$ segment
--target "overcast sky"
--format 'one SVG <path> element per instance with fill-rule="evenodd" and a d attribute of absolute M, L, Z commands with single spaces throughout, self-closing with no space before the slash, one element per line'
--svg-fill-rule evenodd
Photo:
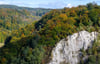
<path fill-rule="evenodd" d="M 27 7 L 38 8 L 60 8 L 69 7 L 81 5 L 84 5 L 90 2 L 95 2 L 99 5 L 100 4 L 100 0 L 0 0 L 0 4 L 7 4 L 14 5 Z"/>

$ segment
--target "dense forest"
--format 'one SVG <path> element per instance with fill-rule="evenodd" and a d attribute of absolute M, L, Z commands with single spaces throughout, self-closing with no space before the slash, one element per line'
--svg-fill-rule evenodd
<path fill-rule="evenodd" d="M 18 29 L 19 31 L 23 29 L 22 28 L 29 24 L 30 24 L 35 21 L 38 21 L 41 17 L 43 15 L 48 12 L 49 9 L 45 9 L 44 13 L 42 10 L 43 9 L 38 9 L 40 10 L 36 9 L 28 8 L 13 6 L 14 5 L 9 6 L 11 5 L 0 5 L 0 43 L 3 43 L 6 38 L 7 37 L 14 32 L 17 32 Z M 36 13 L 36 11 L 39 11 L 37 13 L 40 15 L 38 15 L 34 14 Z M 28 10 L 32 9 L 31 10 L 31 11 Z"/>
<path fill-rule="evenodd" d="M 51 51 L 55 45 L 56 47 L 57 42 L 64 38 L 68 37 L 67 36 L 80 31 L 85 30 L 89 32 L 95 31 L 99 32 L 100 26 L 100 6 L 95 3 L 89 3 L 86 5 L 81 5 L 77 7 L 67 8 L 66 8 L 59 10 L 55 10 L 57 9 L 50 11 L 51 12 L 45 14 L 40 20 L 27 25 L 25 27 L 21 28 L 16 27 L 16 28 L 12 28 L 10 24 L 6 25 L 7 23 L 3 25 L 2 24 L 2 23 L 0 25 L 1 27 L 6 29 L 7 30 L 11 30 L 13 31 L 11 33 L 6 39 L 5 42 L 5 46 L 1 48 L 0 49 L 0 64 L 45 64 L 49 62 L 52 57 L 51 52 Z M 99 41 L 96 41 L 93 46 L 93 47 L 86 51 L 82 50 L 83 53 L 84 51 L 84 55 L 88 55 L 89 56 L 87 61 L 86 62 L 80 61 L 80 63 L 78 64 L 91 64 L 100 63 L 100 46 L 98 45 Z M 18 18 L 17 20 L 11 21 L 13 25 L 17 23 L 20 27 L 20 23 L 22 22 L 17 22 Z M 5 18 L 1 16 L 0 18 L 2 22 L 2 18 L 7 22 Z M 13 19 L 12 16 L 8 16 L 7 20 L 8 19 Z M 16 17 L 17 16 L 22 16 L 17 13 Z M 25 17 L 28 18 L 26 17 L 30 14 L 26 14 Z M 13 30 L 11 29 L 15 29 L 17 28 L 19 29 L 15 30 Z M 8 12 L 10 13 L 9 10 Z"/>

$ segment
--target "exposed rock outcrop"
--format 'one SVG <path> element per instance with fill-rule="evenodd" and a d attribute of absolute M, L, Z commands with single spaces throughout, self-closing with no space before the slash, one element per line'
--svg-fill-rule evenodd
<path fill-rule="evenodd" d="M 96 39 L 98 33 L 96 32 L 92 32 L 90 33 L 86 31 L 82 31 L 78 33 L 74 33 L 73 35 L 69 35 L 66 39 L 62 39 L 61 41 L 57 43 L 56 47 L 52 50 L 52 60 L 48 63 L 51 64 L 68 64 L 66 63 L 71 64 L 77 64 L 79 62 L 80 58 L 80 53 L 81 53 L 80 49 L 88 50 L 87 49 L 89 48 L 87 47 L 92 47 L 92 45 L 94 41 L 94 39 Z"/>

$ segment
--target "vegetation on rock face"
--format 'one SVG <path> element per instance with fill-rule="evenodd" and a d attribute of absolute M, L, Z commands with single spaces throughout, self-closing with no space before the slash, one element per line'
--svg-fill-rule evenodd
<path fill-rule="evenodd" d="M 44 64 L 50 60 L 49 56 L 51 55 L 51 51 L 54 46 L 55 46 L 58 41 L 68 36 L 69 35 L 82 30 L 86 30 L 90 32 L 93 31 L 99 31 L 100 23 L 100 7 L 99 5 L 90 3 L 85 6 L 81 6 L 69 8 L 65 8 L 61 10 L 53 10 L 48 13 L 41 18 L 38 22 L 28 25 L 24 28 L 20 28 L 16 30 L 12 30 L 11 35 L 10 34 L 11 39 L 10 40 L 8 36 L 7 40 L 5 40 L 10 42 L 6 42 L 5 41 L 6 45 L 0 49 L 0 64 L 21 64 Z M 94 44 L 92 50 L 93 48 L 92 52 L 90 48 L 90 50 L 88 50 L 88 55 L 90 55 L 87 64 L 94 63 L 97 61 L 96 59 L 98 59 L 98 63 L 99 63 L 99 48 L 97 48 L 98 46 Z M 4 28 L 3 25 L 2 27 Z M 27 17 L 26 15 L 25 17 Z M 15 22 L 14 23 L 15 25 Z M 6 29 L 7 31 L 7 28 Z M 1 39 L 2 41 L 2 38 Z"/>
<path fill-rule="evenodd" d="M 81 59 L 80 64 L 97 64 L 95 63 L 99 64 L 100 62 L 99 58 L 100 60 L 100 33 L 99 33 L 97 38 L 94 42 L 92 48 L 87 49 L 89 50 L 83 51 L 81 52 L 85 54 L 82 54 L 82 58 L 87 57 L 84 61 L 82 60 Z"/>

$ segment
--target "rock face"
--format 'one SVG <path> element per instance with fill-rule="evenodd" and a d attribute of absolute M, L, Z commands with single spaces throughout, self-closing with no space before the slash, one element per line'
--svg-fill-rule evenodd
<path fill-rule="evenodd" d="M 71 64 L 77 64 L 79 61 L 80 57 L 80 53 L 81 53 L 80 49 L 84 49 L 85 50 L 89 48 L 87 47 L 92 47 L 92 45 L 95 38 L 96 40 L 97 34 L 97 32 L 92 32 L 90 33 L 86 31 L 82 31 L 78 33 L 74 33 L 73 35 L 69 35 L 66 39 L 63 39 L 59 42 L 58 43 L 54 49 L 52 51 L 52 60 L 48 63 L 51 64 L 68 64 L 66 63 Z"/>

